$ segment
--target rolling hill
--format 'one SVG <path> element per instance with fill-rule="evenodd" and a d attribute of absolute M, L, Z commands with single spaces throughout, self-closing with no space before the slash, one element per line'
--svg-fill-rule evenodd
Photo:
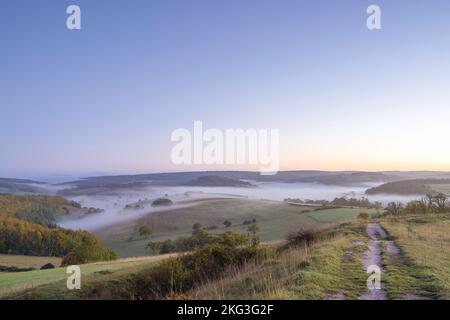
<path fill-rule="evenodd" d="M 366 194 L 370 195 L 377 194 L 387 194 L 410 195 L 425 195 L 431 193 L 442 192 L 442 188 L 446 186 L 450 185 L 450 179 L 416 179 L 414 180 L 405 180 L 392 182 L 381 185 L 367 190 Z"/>

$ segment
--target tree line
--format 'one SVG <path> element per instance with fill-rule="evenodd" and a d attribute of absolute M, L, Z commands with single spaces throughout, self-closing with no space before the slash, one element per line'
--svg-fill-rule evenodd
<path fill-rule="evenodd" d="M 76 253 L 87 261 L 111 260 L 117 258 L 114 252 L 103 247 L 99 239 L 94 235 L 86 231 L 74 231 L 61 228 L 48 228 L 40 225 L 17 219 L 6 219 L 0 222 L 0 253 L 5 254 L 11 254 L 41 256 L 57 256 L 62 257 L 72 252 Z"/>
<path fill-rule="evenodd" d="M 66 213 L 67 207 L 82 207 L 79 203 L 57 196 L 29 195 L 20 195 L 0 194 L 0 254 L 9 254 L 43 256 L 56 256 L 63 257 L 71 253 L 78 255 L 84 262 L 116 259 L 116 254 L 112 251 L 104 248 L 96 236 L 86 231 L 78 231 L 68 230 L 58 227 L 55 223 L 58 216 Z"/>
<path fill-rule="evenodd" d="M 382 203 L 376 201 L 371 203 L 366 197 L 356 198 L 336 197 L 333 201 L 323 200 L 318 200 L 304 199 L 306 200 L 288 198 L 283 201 L 290 202 L 302 204 L 313 205 L 329 206 L 344 207 L 349 207 L 372 208 L 382 208 Z"/>
<path fill-rule="evenodd" d="M 258 241 L 256 235 L 257 228 L 249 230 L 249 234 L 240 234 L 229 231 L 222 233 L 212 233 L 200 228 L 198 229 L 194 229 L 191 236 L 187 237 L 180 237 L 174 240 L 169 239 L 164 241 L 154 242 L 150 242 L 147 244 L 147 248 L 154 252 L 158 252 L 160 254 L 175 252 L 186 252 L 195 250 L 210 245 L 214 245 L 237 246 L 251 243 L 256 245 Z"/>
<path fill-rule="evenodd" d="M 409 214 L 416 214 L 439 213 L 446 213 L 450 212 L 450 202 L 447 195 L 440 193 L 434 194 L 428 194 L 423 198 L 419 200 L 411 201 L 404 205 L 399 202 L 391 202 L 387 205 L 386 210 L 387 213 L 392 215 Z"/>

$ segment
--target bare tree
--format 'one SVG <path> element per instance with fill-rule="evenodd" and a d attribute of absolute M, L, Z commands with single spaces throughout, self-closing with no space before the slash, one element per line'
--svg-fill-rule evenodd
<path fill-rule="evenodd" d="M 392 202 L 388 204 L 386 208 L 387 212 L 392 215 L 399 215 L 401 212 L 403 208 L 403 207 L 402 203 L 398 202 Z"/>

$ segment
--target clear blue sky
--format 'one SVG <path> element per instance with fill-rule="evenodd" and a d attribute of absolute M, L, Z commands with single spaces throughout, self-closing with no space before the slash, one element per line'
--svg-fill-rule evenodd
<path fill-rule="evenodd" d="M 257 0 L 119 0 L 57 0 L 1 0 L 0 8 L 0 176 L 102 172 L 116 173 L 177 170 L 170 162 L 171 132 L 179 127 L 192 128 L 193 120 L 203 120 L 205 126 L 217 128 L 279 128 L 281 132 L 281 169 L 358 169 L 365 170 L 408 169 L 431 169 L 450 170 L 450 150 L 447 146 L 450 135 L 450 0 L 345 1 Z M 366 27 L 366 7 L 374 2 L 382 8 L 382 30 L 370 32 Z M 80 5 L 82 12 L 82 31 L 66 30 L 66 7 L 70 4 Z M 205 167 L 193 167 L 185 169 L 212 169 Z"/>

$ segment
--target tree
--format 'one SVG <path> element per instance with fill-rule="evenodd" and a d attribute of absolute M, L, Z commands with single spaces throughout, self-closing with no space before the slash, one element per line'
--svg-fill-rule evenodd
<path fill-rule="evenodd" d="M 448 202 L 448 198 L 445 194 L 441 193 L 436 193 L 438 194 L 427 194 L 423 202 L 425 202 L 428 209 L 427 211 L 429 212 L 436 213 L 444 213 L 448 211 L 450 211 L 450 207 Z"/>
<path fill-rule="evenodd" d="M 377 209 L 381 209 L 383 206 L 383 204 L 381 202 L 377 201 L 375 201 L 373 205 L 373 207 Z"/>
<path fill-rule="evenodd" d="M 145 225 L 140 226 L 138 230 L 139 235 L 146 238 L 150 237 L 153 233 L 153 231 L 147 224 L 143 224 Z"/>
<path fill-rule="evenodd" d="M 369 214 L 366 212 L 362 212 L 358 214 L 358 219 L 366 220 L 369 219 Z"/>
<path fill-rule="evenodd" d="M 435 204 L 439 213 L 443 213 L 447 211 L 448 210 L 447 205 L 447 197 L 446 195 L 442 193 L 437 193 L 433 198 Z"/>
<path fill-rule="evenodd" d="M 410 201 L 405 208 L 404 212 L 411 214 L 423 214 L 428 212 L 428 207 L 426 201 Z"/>
<path fill-rule="evenodd" d="M 192 229 L 195 230 L 193 231 L 198 230 L 202 228 L 202 225 L 199 223 L 194 223 L 192 227 Z"/>
<path fill-rule="evenodd" d="M 75 252 L 71 252 L 66 255 L 63 258 L 61 262 L 61 267 L 65 267 L 71 265 L 78 265 L 87 263 L 88 261 L 80 255 Z"/>
<path fill-rule="evenodd" d="M 228 220 L 227 220 L 223 222 L 223 223 L 225 227 L 229 227 L 233 224 Z"/>
<path fill-rule="evenodd" d="M 255 233 L 259 231 L 259 226 L 255 223 L 252 224 L 248 227 L 248 231 L 253 234 L 257 234 Z"/>
<path fill-rule="evenodd" d="M 259 226 L 255 223 L 254 223 L 248 227 L 248 231 L 252 234 L 251 239 L 251 244 L 254 246 L 258 246 L 260 242 L 259 237 L 256 236 L 256 234 L 259 230 Z"/>
<path fill-rule="evenodd" d="M 387 212 L 392 215 L 399 215 L 401 212 L 403 208 L 403 205 L 399 202 L 392 202 L 388 204 L 386 208 Z"/>
<path fill-rule="evenodd" d="M 426 196 L 424 200 L 425 201 L 426 201 L 429 208 L 431 209 L 433 206 L 433 195 L 429 193 L 430 194 L 426 194 Z"/>

